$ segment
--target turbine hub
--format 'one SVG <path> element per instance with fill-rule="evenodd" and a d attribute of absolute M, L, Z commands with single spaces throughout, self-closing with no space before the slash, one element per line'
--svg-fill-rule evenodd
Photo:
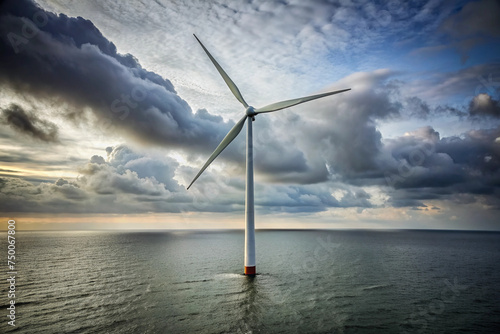
<path fill-rule="evenodd" d="M 256 115 L 255 108 L 251 106 L 249 106 L 246 110 L 246 115 L 250 117 L 254 117 Z"/>

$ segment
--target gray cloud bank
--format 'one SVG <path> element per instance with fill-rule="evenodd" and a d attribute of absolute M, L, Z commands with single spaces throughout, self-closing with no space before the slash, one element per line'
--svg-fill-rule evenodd
<path fill-rule="evenodd" d="M 436 117 L 442 115 L 438 108 L 432 110 L 421 100 L 415 97 L 405 99 L 412 102 L 401 103 L 392 97 L 399 94 L 397 81 L 390 80 L 393 74 L 389 71 L 382 70 L 371 73 L 357 73 L 342 80 L 341 83 L 353 88 L 352 94 L 340 97 L 334 111 L 328 103 L 320 106 L 313 116 L 302 116 L 293 123 L 293 128 L 288 127 L 291 132 L 302 130 L 303 142 L 307 143 L 306 147 L 317 147 L 316 156 L 309 159 L 323 162 L 326 167 L 324 176 L 329 179 L 358 187 L 376 186 L 384 190 L 389 197 L 387 205 L 398 207 L 425 207 L 425 201 L 438 200 L 457 202 L 467 198 L 468 203 L 481 202 L 488 209 L 500 209 L 500 127 L 498 123 L 498 102 L 486 94 L 482 93 L 474 97 L 463 113 L 467 116 L 467 120 L 481 120 L 489 122 L 489 128 L 468 131 L 458 136 L 443 137 L 431 126 L 423 127 L 396 138 L 384 139 L 377 128 L 377 123 L 414 115 L 416 107 L 424 109 L 424 113 Z M 320 122 L 331 117 L 331 122 Z"/>
<path fill-rule="evenodd" d="M 172 179 L 173 173 L 172 166 L 176 166 L 174 161 L 154 161 L 147 157 L 137 155 L 126 147 L 120 145 L 114 149 L 108 148 L 108 162 L 102 156 L 94 156 L 84 165 L 79 169 L 80 175 L 76 180 L 58 179 L 54 183 L 44 182 L 36 184 L 15 178 L 0 178 L 0 195 L 1 199 L 0 210 L 4 212 L 91 213 L 112 213 L 119 212 L 126 213 L 155 211 L 164 212 L 179 212 L 180 208 L 176 205 L 177 199 L 186 196 L 174 194 L 178 189 L 178 184 Z"/>
<path fill-rule="evenodd" d="M 207 173 L 207 180 L 196 189 L 187 193 L 175 178 L 176 174 L 181 175 L 187 170 L 191 176 L 193 169 L 179 166 L 175 160 L 165 157 L 161 159 L 135 152 L 125 145 L 106 148 L 107 157 L 94 155 L 79 171 L 80 175 L 75 181 L 60 178 L 52 182 L 42 182 L 35 184 L 19 178 L 0 177 L 0 212 L 81 213 L 131 213 L 164 212 L 176 213 L 197 211 L 216 212 L 240 211 L 244 208 L 243 195 L 244 188 L 238 179 L 234 179 L 223 173 Z M 345 189 L 343 197 L 338 199 L 332 196 L 328 187 L 306 186 L 277 186 L 259 185 L 260 196 L 258 196 L 257 204 L 261 213 L 284 212 L 315 212 L 325 210 L 329 207 L 349 207 L 354 206 L 371 207 L 368 194 L 361 190 L 353 191 Z M 242 195 L 235 197 L 235 192 Z"/>

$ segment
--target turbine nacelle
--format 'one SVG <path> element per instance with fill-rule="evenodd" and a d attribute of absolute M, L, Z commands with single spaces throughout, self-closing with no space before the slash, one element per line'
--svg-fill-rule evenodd
<path fill-rule="evenodd" d="M 253 118 L 256 114 L 257 116 L 257 114 L 254 107 L 250 106 L 248 108 L 247 106 L 246 112 L 245 112 L 248 117 L 252 117 Z"/>

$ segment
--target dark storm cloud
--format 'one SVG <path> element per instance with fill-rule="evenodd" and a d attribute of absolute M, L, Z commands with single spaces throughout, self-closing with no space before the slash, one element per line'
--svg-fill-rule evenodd
<path fill-rule="evenodd" d="M 455 164 L 463 165 L 467 173 L 472 176 L 485 177 L 491 177 L 498 176 L 500 172 L 500 127 L 491 129 L 472 130 L 459 137 L 452 137 L 444 138 L 437 143 L 436 151 L 445 153 L 449 155 Z M 500 185 L 497 181 L 491 185 Z"/>
<path fill-rule="evenodd" d="M 500 128 L 473 130 L 456 137 L 442 137 L 430 125 L 393 139 L 383 139 L 377 128 L 377 122 L 399 117 L 404 113 L 420 118 L 432 117 L 433 112 L 425 101 L 417 97 L 409 98 L 401 97 L 398 91 L 398 86 L 391 78 L 394 74 L 386 70 L 370 73 L 358 73 L 341 81 L 342 84 L 354 89 L 350 93 L 337 97 L 334 107 L 324 105 L 317 113 L 323 121 L 315 122 L 303 117 L 300 126 L 304 141 L 308 142 L 307 147 L 315 147 L 327 165 L 329 178 L 359 187 L 374 186 L 382 186 L 390 197 L 388 202 L 395 207 L 425 207 L 424 201 L 443 200 L 455 201 L 466 197 L 473 201 L 488 201 L 490 209 L 497 207 L 493 203 L 500 204 Z M 486 94 L 480 94 L 472 100 L 469 110 L 463 111 L 461 115 L 469 118 L 480 117 L 497 117 L 498 102 Z M 475 72 L 477 81 L 478 66 L 472 70 L 462 72 L 462 76 L 470 76 Z M 298 131 L 298 127 L 290 131 Z M 317 159 L 316 163 L 320 163 L 321 159 Z"/>
<path fill-rule="evenodd" d="M 458 49 L 461 54 L 462 62 L 467 61 L 469 51 L 475 46 L 484 42 L 489 38 L 500 38 L 500 3 L 496 0 L 483 0 L 481 1 L 475 1 L 467 3 L 460 11 L 444 20 L 441 25 L 440 30 L 450 35 L 455 42 Z"/>
<path fill-rule="evenodd" d="M 285 122 L 275 122 L 266 115 L 256 118 L 254 129 L 254 163 L 258 174 L 267 176 L 269 181 L 274 182 L 286 182 L 291 179 L 293 183 L 300 184 L 314 183 L 311 177 L 314 172 L 315 166 L 307 161 L 306 157 L 302 149 L 298 148 L 296 144 L 302 132 L 294 134 L 286 130 L 292 126 L 295 126 L 297 122 L 300 122 L 300 118 L 285 111 Z M 243 150 L 246 148 L 242 147 L 239 149 Z"/>
<path fill-rule="evenodd" d="M 221 118 L 213 117 L 203 111 L 193 114 L 188 104 L 177 95 L 171 82 L 154 73 L 143 69 L 136 59 L 130 54 L 124 55 L 118 54 L 115 45 L 106 39 L 90 21 L 80 17 L 74 18 L 45 11 L 29 0 L 6 1 L 0 7 L 0 85 L 4 85 L 24 95 L 43 100 L 61 99 L 80 111 L 65 116 L 83 121 L 83 110 L 89 107 L 98 119 L 97 123 L 104 132 L 116 131 L 140 141 L 178 147 L 214 148 L 232 125 L 223 122 Z"/>
<path fill-rule="evenodd" d="M 365 179 L 378 178 L 382 177 L 381 171 L 384 167 L 380 158 L 383 146 L 381 133 L 377 129 L 376 122 L 398 116 L 402 108 L 401 104 L 392 98 L 394 87 L 390 79 L 394 73 L 387 70 L 381 70 L 370 73 L 357 73 L 341 80 L 338 85 L 353 88 L 349 92 L 335 97 L 335 101 L 318 105 L 318 110 L 303 118 L 294 131 L 305 134 L 303 140 L 307 143 L 307 147 L 314 148 L 321 156 L 316 158 L 317 163 L 327 166 L 322 177 L 326 180 L 332 172 L 338 175 L 348 182 Z M 313 121 L 309 119 L 317 117 Z"/>
<path fill-rule="evenodd" d="M 58 129 L 56 125 L 49 121 L 40 119 L 35 113 L 34 111 L 28 111 L 15 104 L 12 104 L 6 108 L 0 110 L 0 123 L 8 125 L 15 130 L 21 133 L 29 136 L 33 138 L 47 142 L 58 142 Z"/>
<path fill-rule="evenodd" d="M 500 128 L 476 130 L 469 131 L 461 136 L 440 138 L 439 133 L 430 127 L 426 127 L 402 137 L 388 141 L 387 148 L 391 153 L 393 158 L 398 161 L 397 167 L 392 169 L 386 175 L 387 184 L 396 189 L 391 192 L 391 202 L 396 206 L 419 206 L 426 200 L 440 199 L 457 201 L 467 197 L 469 202 L 487 199 L 492 202 L 500 204 Z"/>

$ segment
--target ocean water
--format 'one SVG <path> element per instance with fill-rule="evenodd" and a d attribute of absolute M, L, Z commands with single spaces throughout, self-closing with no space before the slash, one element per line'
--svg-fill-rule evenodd
<path fill-rule="evenodd" d="M 243 276 L 243 231 L 133 232 L 17 232 L 16 322 L 16 328 L 7 324 L 7 285 L 2 278 L 0 332 L 17 333 L 498 333 L 500 326 L 500 233 L 432 231 L 276 231 L 257 231 L 257 276 L 253 278 Z M 1 233 L 0 254 L 7 254 L 6 233 Z M 1 260 L 2 277 L 7 277 L 6 261 Z"/>

